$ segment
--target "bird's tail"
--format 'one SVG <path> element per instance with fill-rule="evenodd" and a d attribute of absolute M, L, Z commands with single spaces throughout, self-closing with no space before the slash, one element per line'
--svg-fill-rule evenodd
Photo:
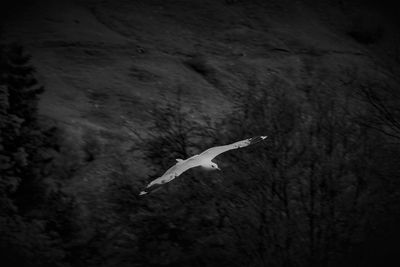
<path fill-rule="evenodd" d="M 258 143 L 262 141 L 268 137 L 266 136 L 258 136 L 256 137 L 250 138 L 250 145 Z"/>

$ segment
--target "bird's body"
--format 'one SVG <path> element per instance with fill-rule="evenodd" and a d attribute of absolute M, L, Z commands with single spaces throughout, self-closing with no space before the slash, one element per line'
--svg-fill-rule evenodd
<path fill-rule="evenodd" d="M 245 147 L 259 142 L 268 137 L 266 136 L 260 136 L 258 137 L 251 138 L 244 140 L 228 145 L 213 147 L 206 150 L 200 154 L 191 157 L 185 160 L 177 159 L 177 163 L 166 171 L 162 176 L 154 180 L 147 185 L 146 189 L 140 192 L 140 196 L 149 193 L 154 188 L 171 181 L 180 175 L 187 170 L 195 167 L 202 166 L 208 168 L 220 170 L 217 164 L 211 160 L 220 154 L 230 150 Z"/>

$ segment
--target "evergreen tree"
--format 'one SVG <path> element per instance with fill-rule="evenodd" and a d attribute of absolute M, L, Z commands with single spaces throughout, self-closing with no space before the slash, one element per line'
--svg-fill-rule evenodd
<path fill-rule="evenodd" d="M 64 208 L 58 204 L 68 207 L 69 203 L 62 203 L 66 198 L 62 196 L 58 190 L 52 190 L 46 184 L 44 179 L 50 174 L 48 170 L 52 159 L 50 151 L 54 146 L 53 130 L 43 130 L 38 119 L 38 104 L 39 96 L 43 91 L 43 87 L 39 86 L 34 76 L 35 72 L 29 61 L 30 57 L 26 55 L 21 47 L 17 45 L 0 47 L 0 237 L 0 257 L 2 261 L 2 266 L 59 266 L 65 256 L 61 243 L 60 233 L 61 229 L 59 219 L 54 219 L 58 211 Z"/>
<path fill-rule="evenodd" d="M 41 183 L 37 181 L 41 176 L 40 168 L 43 167 L 41 156 L 45 139 L 45 133 L 40 128 L 38 121 L 38 97 L 44 90 L 38 83 L 34 76 L 34 69 L 29 64 L 30 57 L 25 54 L 20 46 L 14 45 L 9 48 L 3 48 L 1 68 L 1 73 L 0 84 L 2 84 L 1 95 L 3 103 L 1 113 L 1 144 L 2 148 L 1 152 L 1 156 L 4 162 L 2 170 L 3 180 L 14 186 L 9 187 L 9 192 L 22 210 L 28 210 L 34 202 L 32 198 L 38 197 L 40 189 L 38 187 Z"/>

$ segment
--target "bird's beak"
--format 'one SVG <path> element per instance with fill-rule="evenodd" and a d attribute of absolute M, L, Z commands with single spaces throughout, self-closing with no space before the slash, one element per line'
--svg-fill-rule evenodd
<path fill-rule="evenodd" d="M 218 166 L 216 169 L 220 171 L 221 171 L 221 170 Z"/>

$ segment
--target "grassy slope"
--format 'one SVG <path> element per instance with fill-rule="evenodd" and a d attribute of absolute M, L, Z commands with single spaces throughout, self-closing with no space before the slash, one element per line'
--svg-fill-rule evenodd
<path fill-rule="evenodd" d="M 214 115 L 222 112 L 219 104 L 226 101 L 233 90 L 247 88 L 248 80 L 268 81 L 270 76 L 276 74 L 292 83 L 297 83 L 302 76 L 308 57 L 317 57 L 317 67 L 335 69 L 338 64 L 364 63 L 363 52 L 349 37 L 331 30 L 305 5 L 298 4 L 284 8 L 285 4 L 255 4 L 244 1 L 229 6 L 222 1 L 77 1 L 40 1 L 26 6 L 22 16 L 9 20 L 5 27 L 6 37 L 23 41 L 27 46 L 47 88 L 41 107 L 44 114 L 66 123 L 108 128 L 120 125 L 119 115 L 129 116 L 138 126 L 143 125 L 141 110 L 154 100 L 159 100 L 159 92 L 165 90 L 169 92 L 181 84 L 184 96 L 189 105 L 198 105 Z M 205 65 L 213 75 L 203 75 L 184 63 L 194 58 L 196 64 Z"/>

